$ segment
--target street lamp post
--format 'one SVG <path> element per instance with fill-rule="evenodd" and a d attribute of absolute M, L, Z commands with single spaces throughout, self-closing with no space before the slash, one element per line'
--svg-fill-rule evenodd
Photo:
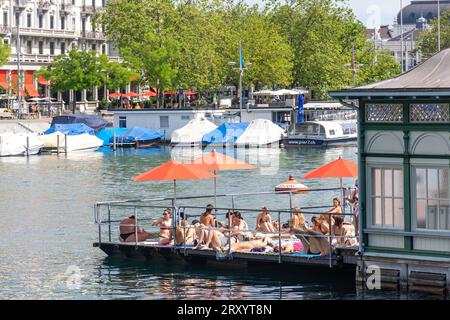
<path fill-rule="evenodd" d="M 437 16 L 438 21 L 437 22 L 438 40 L 437 38 L 438 44 L 438 53 L 441 49 L 441 40 L 440 23 L 440 0 L 437 0 L 437 11 L 438 18 Z"/>
<path fill-rule="evenodd" d="M 19 113 L 22 111 L 21 106 L 21 84 L 20 63 L 21 48 L 20 43 L 20 11 L 19 14 L 19 18 L 17 22 L 17 35 L 16 44 L 17 64 L 17 104 Z"/>
<path fill-rule="evenodd" d="M 244 63 L 243 59 L 242 48 L 241 43 L 239 43 L 239 53 L 240 57 L 239 62 L 239 68 L 235 68 L 233 67 L 237 65 L 237 63 L 233 61 L 228 64 L 234 68 L 232 69 L 239 70 L 239 97 L 240 117 L 240 122 L 242 122 L 243 99 L 243 87 L 242 83 L 244 70 L 252 64 L 248 62 Z"/>

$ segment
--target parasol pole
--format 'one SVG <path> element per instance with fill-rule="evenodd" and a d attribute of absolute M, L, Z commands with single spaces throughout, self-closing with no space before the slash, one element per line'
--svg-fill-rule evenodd
<path fill-rule="evenodd" d="M 214 206 L 216 209 L 217 205 L 217 181 L 215 176 L 214 178 Z M 216 175 L 216 170 L 213 171 L 214 175 Z"/>
<path fill-rule="evenodd" d="M 344 208 L 343 212 L 344 216 L 344 220 L 345 219 L 345 204 L 343 190 L 343 181 L 341 176 L 340 178 L 340 189 L 341 197 L 340 202 L 341 200 L 341 206 L 343 206 Z"/>

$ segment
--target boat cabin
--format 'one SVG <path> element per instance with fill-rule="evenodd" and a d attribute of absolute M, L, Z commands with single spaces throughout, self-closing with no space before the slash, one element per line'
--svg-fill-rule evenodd
<path fill-rule="evenodd" d="M 395 78 L 364 86 L 329 93 L 333 97 L 354 105 L 358 110 L 359 201 L 360 231 L 362 260 L 361 269 L 366 268 L 371 262 L 384 268 L 399 271 L 400 282 L 409 281 L 409 285 L 414 285 L 412 274 L 427 272 L 443 274 L 442 283 L 450 287 L 450 108 L 450 48 L 440 52 L 410 71 Z M 445 267 L 441 264 L 445 261 Z"/>
<path fill-rule="evenodd" d="M 310 121 L 312 122 L 297 123 L 291 126 L 289 131 L 289 135 L 296 136 L 300 135 L 304 137 L 311 137 L 333 138 L 338 136 L 342 136 L 345 134 L 343 128 L 341 124 L 337 122 L 328 121 Z"/>

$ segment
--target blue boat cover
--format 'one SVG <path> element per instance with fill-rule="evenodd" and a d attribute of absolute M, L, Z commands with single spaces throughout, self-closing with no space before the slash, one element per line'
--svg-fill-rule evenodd
<path fill-rule="evenodd" d="M 83 123 L 92 128 L 96 132 L 108 127 L 112 127 L 113 125 L 112 123 L 106 120 L 102 117 L 97 115 L 73 114 L 68 115 L 58 116 L 53 117 L 52 121 L 52 125 L 55 124 L 66 124 L 79 123 Z"/>
<path fill-rule="evenodd" d="M 52 124 L 49 129 L 48 129 L 42 134 L 47 135 L 58 131 L 66 135 L 78 135 L 86 133 L 93 135 L 95 134 L 93 129 L 89 127 L 83 123 L 75 123 L 71 124 Z"/>
<path fill-rule="evenodd" d="M 116 135 L 117 136 L 126 132 L 129 129 L 123 128 L 105 128 L 98 132 L 96 136 L 100 139 L 103 140 L 103 144 L 104 146 L 108 146 L 110 143 L 110 138 L 111 140 L 114 136 L 114 131 Z"/>
<path fill-rule="evenodd" d="M 132 143 L 138 140 L 143 141 L 149 141 L 157 139 L 163 139 L 164 137 L 164 132 L 160 131 L 157 131 L 152 129 L 139 127 L 133 127 L 132 129 L 128 130 L 121 134 L 117 135 L 117 141 L 121 143 Z M 109 141 L 113 144 L 113 137 L 111 137 Z"/>
<path fill-rule="evenodd" d="M 216 144 L 221 145 L 229 143 L 234 143 L 242 134 L 245 131 L 249 124 L 248 122 L 236 123 L 229 123 L 225 122 L 214 130 L 204 135 L 202 139 L 202 144 L 205 145 L 212 144 Z"/>

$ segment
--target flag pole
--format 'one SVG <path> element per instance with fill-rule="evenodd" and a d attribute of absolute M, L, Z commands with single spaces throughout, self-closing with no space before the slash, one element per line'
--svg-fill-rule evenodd
<path fill-rule="evenodd" d="M 437 16 L 438 21 L 437 21 L 438 39 L 438 53 L 441 49 L 441 37 L 440 15 L 440 0 L 437 0 L 437 11 L 438 18 Z"/>

